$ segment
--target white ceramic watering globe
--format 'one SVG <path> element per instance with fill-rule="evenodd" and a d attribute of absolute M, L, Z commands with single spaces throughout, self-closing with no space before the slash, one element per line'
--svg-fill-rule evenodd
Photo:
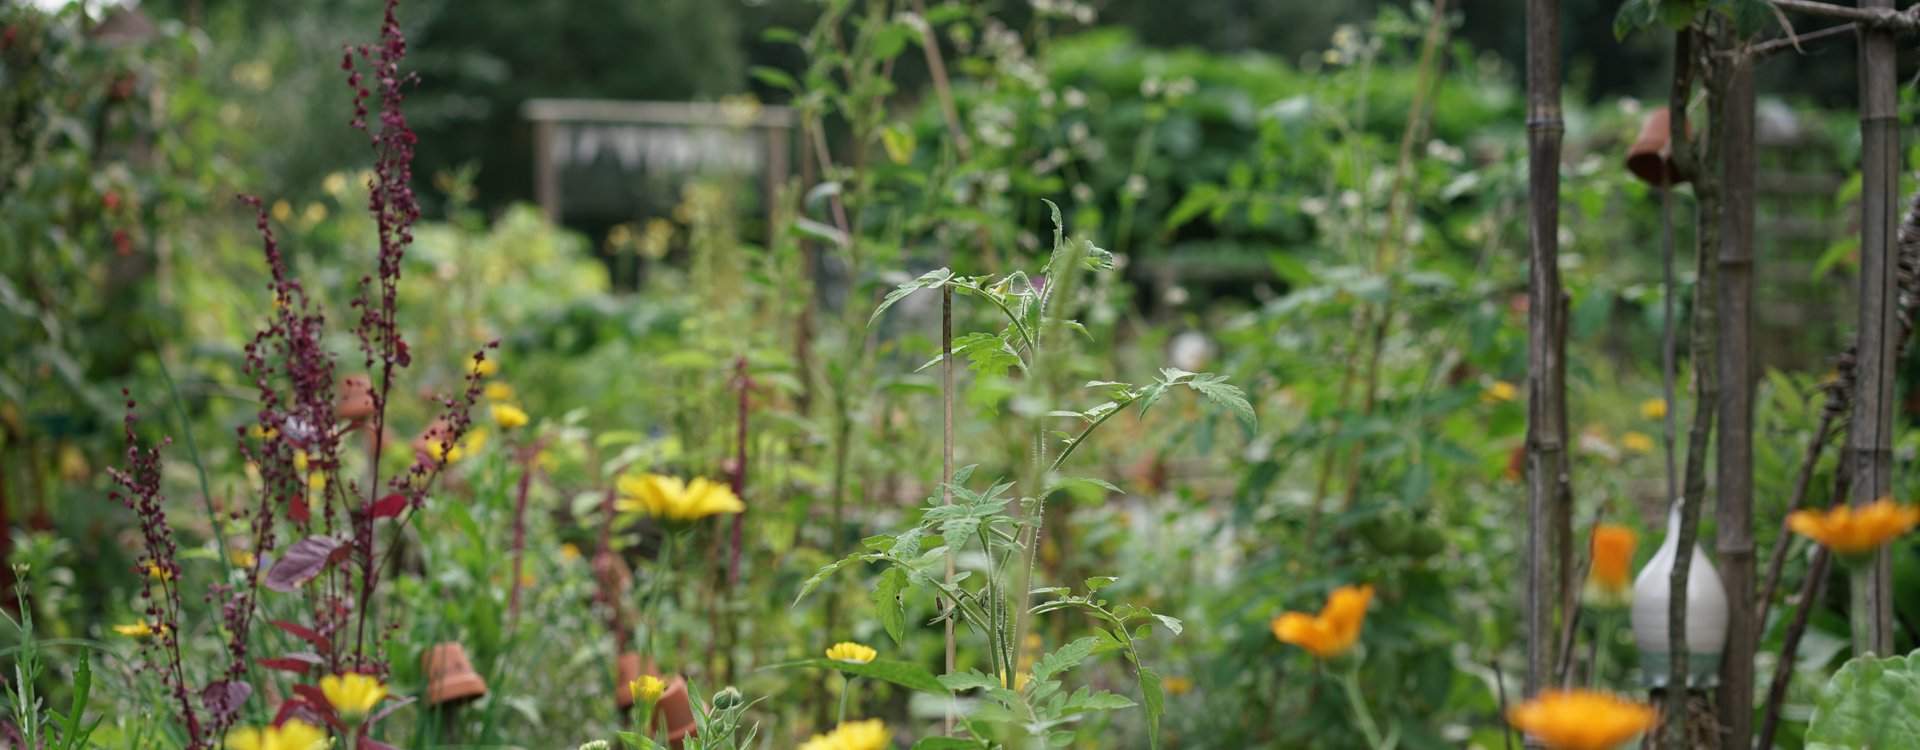
<path fill-rule="evenodd" d="M 1648 687 L 1659 688 L 1668 684 L 1671 661 L 1669 653 L 1669 603 L 1671 599 L 1671 575 L 1677 560 L 1681 501 L 1676 501 L 1670 507 L 1665 540 L 1635 580 L 1631 619 L 1642 667 L 1642 680 Z M 1699 689 L 1715 686 L 1727 630 L 1728 604 L 1727 595 L 1717 571 L 1697 543 L 1692 549 L 1686 596 L 1686 641 L 1688 652 L 1688 688 Z"/>

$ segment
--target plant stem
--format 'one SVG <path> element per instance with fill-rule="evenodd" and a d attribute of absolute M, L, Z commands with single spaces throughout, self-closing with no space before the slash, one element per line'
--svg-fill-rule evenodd
<path fill-rule="evenodd" d="M 1871 561 L 1842 560 L 1849 572 L 1850 628 L 1852 640 L 1853 656 L 1857 658 L 1870 655 L 1876 651 L 1873 641 L 1873 622 L 1868 597 L 1871 584 Z"/>
<path fill-rule="evenodd" d="M 854 675 L 846 675 L 839 703 L 837 723 L 844 724 L 846 720 L 849 701 L 858 677 Z"/>
<path fill-rule="evenodd" d="M 1357 722 L 1370 747 L 1378 749 L 1385 747 L 1382 736 L 1366 704 L 1358 683 L 1358 664 L 1356 664 L 1342 676 L 1341 682 L 1348 700 L 1356 716 Z"/>

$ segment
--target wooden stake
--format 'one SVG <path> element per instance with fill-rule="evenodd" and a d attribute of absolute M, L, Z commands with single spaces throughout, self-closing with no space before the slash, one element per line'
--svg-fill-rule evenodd
<path fill-rule="evenodd" d="M 1845 459 L 1852 473 L 1852 501 L 1857 504 L 1870 502 L 1891 492 L 1891 441 L 1893 426 L 1895 347 L 1895 212 L 1898 172 L 1900 164 L 1894 31 L 1881 27 L 1862 30 L 1860 53 L 1862 164 L 1861 222 L 1861 264 L 1858 323 L 1858 384 L 1849 425 Z M 1868 618 L 1867 649 L 1884 655 L 1892 650 L 1890 568 L 1884 549 L 1876 554 L 1865 591 Z M 1892 13 L 1893 0 L 1862 0 L 1860 11 Z"/>
<path fill-rule="evenodd" d="M 1756 194 L 1755 109 L 1756 88 L 1753 59 L 1736 52 L 1727 77 L 1722 106 L 1715 115 L 1721 134 L 1722 237 L 1718 250 L 1719 368 L 1721 387 L 1718 411 L 1717 540 L 1720 573 L 1729 602 L 1727 639 L 1721 662 L 1718 715 L 1727 732 L 1722 739 L 1727 748 L 1751 747 L 1754 672 L 1753 661 L 1759 626 L 1755 613 L 1754 576 L 1752 429 L 1753 400 L 1752 329 L 1752 276 Z"/>
<path fill-rule="evenodd" d="M 1530 696 L 1551 685 L 1554 656 L 1554 604 L 1559 600 L 1552 545 L 1556 530 L 1552 510 L 1560 494 L 1565 438 L 1565 409 L 1562 350 L 1556 340 L 1562 329 L 1559 324 L 1561 289 L 1558 264 L 1559 160 L 1563 131 L 1559 53 L 1558 0 L 1529 0 L 1526 7 L 1529 165 L 1529 248 L 1530 262 L 1528 430 L 1528 516 L 1525 621 L 1527 659 L 1526 694 Z"/>

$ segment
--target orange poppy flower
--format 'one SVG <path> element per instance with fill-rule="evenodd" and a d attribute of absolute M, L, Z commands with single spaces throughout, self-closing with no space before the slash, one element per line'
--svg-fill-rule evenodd
<path fill-rule="evenodd" d="M 1586 597 L 1594 604 L 1617 606 L 1630 603 L 1632 595 L 1632 559 L 1637 540 L 1636 533 L 1624 525 L 1600 524 L 1593 529 L 1590 551 L 1591 566 L 1586 584 Z"/>
<path fill-rule="evenodd" d="M 1920 524 L 1920 507 L 1902 506 L 1888 496 L 1859 507 L 1840 505 L 1826 511 L 1814 510 L 1794 511 L 1788 518 L 1788 529 L 1814 540 L 1841 556 L 1856 556 L 1870 553 Z"/>
<path fill-rule="evenodd" d="M 1344 654 L 1357 642 L 1374 591 L 1371 585 L 1341 587 L 1334 591 L 1318 615 L 1295 612 L 1284 613 L 1271 622 L 1272 632 L 1278 640 L 1305 648 L 1319 658 L 1328 659 Z"/>
<path fill-rule="evenodd" d="M 1612 694 L 1580 690 L 1566 691 L 1545 691 L 1533 700 L 1511 708 L 1507 718 L 1514 727 L 1543 744 L 1550 750 L 1614 750 L 1654 727 L 1659 720 L 1655 709 Z"/>

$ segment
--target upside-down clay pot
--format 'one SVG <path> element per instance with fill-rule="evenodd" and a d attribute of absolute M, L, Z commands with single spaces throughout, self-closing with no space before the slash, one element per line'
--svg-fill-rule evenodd
<path fill-rule="evenodd" d="M 1681 172 L 1673 160 L 1669 109 L 1664 107 L 1650 111 L 1639 135 L 1629 149 L 1625 166 L 1642 181 L 1657 187 L 1666 187 L 1687 182 L 1691 177 Z"/>
<path fill-rule="evenodd" d="M 374 415 L 375 409 L 372 387 L 369 377 L 365 375 L 354 375 L 341 379 L 338 388 L 338 402 L 336 406 L 335 418 L 348 421 L 358 421 Z"/>
<path fill-rule="evenodd" d="M 436 418 L 412 441 L 411 446 L 417 454 L 431 457 L 436 453 L 433 449 L 435 444 L 446 440 L 451 434 L 451 428 L 444 419 Z"/>
<path fill-rule="evenodd" d="M 666 737 L 671 747 L 677 750 L 683 747 L 683 739 L 695 731 L 695 719 L 689 697 L 687 684 L 681 676 L 670 677 L 665 690 L 654 710 L 650 730 L 657 736 L 664 728 Z"/>
<path fill-rule="evenodd" d="M 483 678 L 473 669 L 469 658 L 462 645 L 456 642 L 443 642 L 433 646 L 423 656 L 423 671 L 428 681 L 422 700 L 428 706 L 455 705 L 483 697 L 488 692 Z"/>

